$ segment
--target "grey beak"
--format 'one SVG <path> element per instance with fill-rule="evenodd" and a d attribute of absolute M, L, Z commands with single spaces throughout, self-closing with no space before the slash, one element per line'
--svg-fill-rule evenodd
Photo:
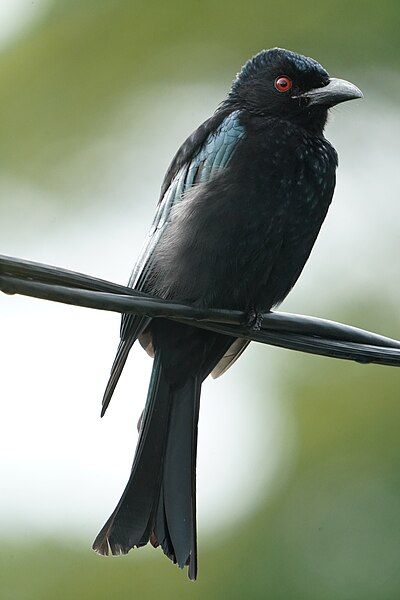
<path fill-rule="evenodd" d="M 353 84 L 345 80 L 334 78 L 330 78 L 329 83 L 323 87 L 313 89 L 298 96 L 300 98 L 308 98 L 308 106 L 320 105 L 330 107 L 349 100 L 363 98 L 363 93 Z"/>

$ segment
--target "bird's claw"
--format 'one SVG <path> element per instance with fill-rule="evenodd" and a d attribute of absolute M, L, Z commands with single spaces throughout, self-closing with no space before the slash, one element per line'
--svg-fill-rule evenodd
<path fill-rule="evenodd" d="M 255 331 L 259 331 L 262 327 L 263 316 L 262 313 L 253 308 L 247 313 L 246 325 L 250 328 Z"/>

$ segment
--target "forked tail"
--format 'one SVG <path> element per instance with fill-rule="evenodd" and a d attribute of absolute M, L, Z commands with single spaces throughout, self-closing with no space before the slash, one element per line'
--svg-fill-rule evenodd
<path fill-rule="evenodd" d="M 187 564 L 189 579 L 196 579 L 197 569 L 196 500 L 196 465 L 198 417 L 201 383 L 197 378 L 191 378 L 181 388 L 172 388 L 165 377 L 160 357 L 156 354 L 137 446 L 131 473 L 128 483 L 116 508 L 94 541 L 93 549 L 103 555 L 128 553 L 131 548 L 143 546 L 150 541 L 155 546 L 160 545 L 167 556 L 182 568 Z"/>

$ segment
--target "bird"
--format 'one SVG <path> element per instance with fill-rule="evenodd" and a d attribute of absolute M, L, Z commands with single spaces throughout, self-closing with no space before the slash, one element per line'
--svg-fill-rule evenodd
<path fill-rule="evenodd" d="M 204 308 L 220 308 L 245 311 L 250 325 L 258 328 L 261 313 L 277 306 L 289 293 L 305 266 L 330 206 L 334 191 L 338 161 L 336 151 L 323 135 L 329 110 L 337 104 L 364 96 L 355 85 L 342 79 L 332 78 L 316 60 L 282 48 L 273 48 L 257 53 L 246 62 L 235 78 L 227 95 L 212 115 L 189 136 L 176 153 L 165 175 L 153 223 L 129 281 L 129 287 L 157 297 Z M 103 555 L 127 554 L 132 548 L 147 545 L 160 546 L 167 557 L 187 572 L 191 581 L 197 578 L 196 459 L 201 384 L 210 375 L 218 378 L 232 365 L 247 347 L 248 341 L 164 319 L 124 314 L 121 321 L 120 342 L 103 399 L 102 416 L 106 410 L 133 344 L 137 339 L 154 360 L 145 407 L 138 425 L 139 436 L 129 480 L 116 507 L 93 543 L 93 549 Z"/>

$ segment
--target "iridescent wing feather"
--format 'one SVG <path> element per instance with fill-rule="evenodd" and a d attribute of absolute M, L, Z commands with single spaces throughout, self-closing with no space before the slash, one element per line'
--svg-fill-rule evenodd
<path fill-rule="evenodd" d="M 128 285 L 137 290 L 143 290 L 145 286 L 152 269 L 154 250 L 169 224 L 172 209 L 180 202 L 188 191 L 195 185 L 199 185 L 208 181 L 227 166 L 237 144 L 244 135 L 245 131 L 239 120 L 239 112 L 235 111 L 226 115 L 217 114 L 202 125 L 182 146 L 172 162 L 165 179 L 162 188 L 161 196 L 153 222 L 144 245 L 132 273 Z M 121 323 L 121 339 L 103 399 L 102 416 L 108 406 L 132 345 L 148 326 L 150 319 L 131 315 L 123 315 Z M 145 341 L 144 346 L 151 346 L 144 334 Z"/>

